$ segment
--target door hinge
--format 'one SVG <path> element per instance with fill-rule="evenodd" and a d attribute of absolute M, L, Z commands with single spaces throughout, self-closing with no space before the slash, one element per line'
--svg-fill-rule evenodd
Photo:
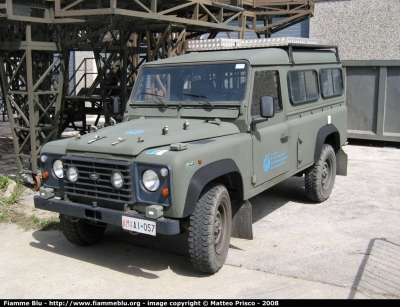
<path fill-rule="evenodd" d="M 252 174 L 251 179 L 252 184 L 256 184 L 257 179 L 256 176 L 257 175 L 253 175 Z"/>

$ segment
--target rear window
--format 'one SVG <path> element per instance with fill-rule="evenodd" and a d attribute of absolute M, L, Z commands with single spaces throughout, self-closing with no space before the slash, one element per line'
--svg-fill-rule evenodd
<path fill-rule="evenodd" d="M 341 95 L 343 92 L 343 86 L 342 73 L 341 69 L 335 68 L 331 68 L 333 69 L 321 69 L 320 72 L 320 79 L 321 91 L 323 98 L 327 98 L 329 97 Z"/>
<path fill-rule="evenodd" d="M 318 81 L 317 72 L 314 70 L 302 70 L 300 71 L 290 71 L 288 74 L 289 94 L 290 98 L 292 104 L 300 104 L 314 101 L 318 100 L 319 96 Z"/>

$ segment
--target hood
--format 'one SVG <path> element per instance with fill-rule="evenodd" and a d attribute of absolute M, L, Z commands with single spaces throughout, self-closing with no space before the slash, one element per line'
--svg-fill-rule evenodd
<path fill-rule="evenodd" d="M 186 119 L 178 118 L 152 118 L 150 119 L 137 119 L 121 123 L 101 129 L 94 133 L 85 134 L 79 139 L 72 138 L 67 145 L 67 151 L 77 151 L 136 156 L 144 150 L 169 145 L 175 143 L 186 142 L 217 137 L 239 133 L 238 127 L 232 123 L 211 121 L 206 122 L 198 119 L 187 119 L 189 126 L 186 130 L 182 127 Z M 168 133 L 164 135 L 162 133 L 164 126 L 168 126 Z"/>

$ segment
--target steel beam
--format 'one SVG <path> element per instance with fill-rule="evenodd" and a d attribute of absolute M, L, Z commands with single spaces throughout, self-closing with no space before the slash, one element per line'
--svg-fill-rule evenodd
<path fill-rule="evenodd" d="M 167 0 L 152 0 L 148 1 L 134 0 L 18 0 L 3 0 L 0 6 L 0 51 L 0 79 L 3 105 L 7 108 L 19 170 L 39 174 L 38 158 L 41 147 L 47 142 L 61 137 L 61 133 L 69 127 L 84 132 L 88 130 L 85 115 L 97 115 L 96 123 L 102 115 L 108 125 L 111 117 L 118 120 L 122 113 L 113 108 L 115 99 L 120 102 L 120 106 L 123 111 L 140 67 L 144 62 L 185 54 L 188 40 L 196 39 L 205 34 L 212 39 L 220 32 L 226 32 L 229 38 L 231 32 L 237 32 L 239 38 L 245 38 L 247 32 L 253 32 L 267 36 L 313 15 L 314 0 L 265 0 L 261 1 L 245 0 Z M 98 73 L 93 82 L 87 83 L 88 71 L 84 73 L 74 88 L 68 88 L 69 83 L 77 74 L 68 75 L 68 58 L 70 51 L 93 50 Z M 280 22 L 272 22 L 273 16 L 285 17 Z M 86 67 L 87 59 L 78 68 Z M 82 121 L 82 127 L 76 126 L 78 121 Z M 264 26 L 258 26 L 261 19 Z M 252 22 L 250 28 L 246 21 Z M 77 94 L 77 89 L 83 86 Z"/>

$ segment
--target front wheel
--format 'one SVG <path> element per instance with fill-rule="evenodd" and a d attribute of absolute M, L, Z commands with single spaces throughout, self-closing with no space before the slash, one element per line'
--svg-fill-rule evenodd
<path fill-rule="evenodd" d="M 328 199 L 332 191 L 334 185 L 336 173 L 336 156 L 334 151 L 331 145 L 325 144 L 323 146 L 319 160 L 311 167 L 307 171 L 305 177 L 305 187 L 307 196 L 311 201 L 318 202 L 322 202 Z"/>
<path fill-rule="evenodd" d="M 225 262 L 228 253 L 231 231 L 232 217 L 231 204 L 229 194 L 224 185 L 216 183 L 211 183 L 205 187 L 196 205 L 195 211 L 190 218 L 189 233 L 189 252 L 192 264 L 196 270 L 205 273 L 215 273 L 219 271 Z"/>
<path fill-rule="evenodd" d="M 77 245 L 84 246 L 89 245 L 94 243 L 102 238 L 107 225 L 104 223 L 97 223 L 95 224 L 88 220 L 77 218 L 70 217 L 60 213 L 60 223 L 61 229 L 64 235 L 68 241 L 72 243 Z"/>

